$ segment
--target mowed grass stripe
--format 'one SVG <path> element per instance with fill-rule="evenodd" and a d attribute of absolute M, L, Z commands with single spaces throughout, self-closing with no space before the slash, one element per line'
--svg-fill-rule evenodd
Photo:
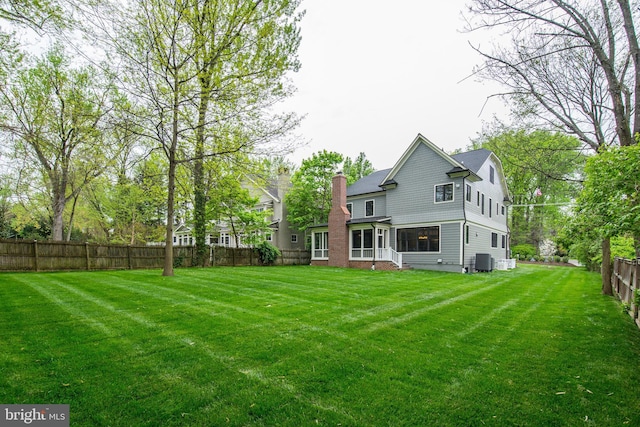
<path fill-rule="evenodd" d="M 211 348 L 209 344 L 193 336 L 188 336 L 182 331 L 173 330 L 138 313 L 131 313 L 115 306 L 111 303 L 68 285 L 59 280 L 50 280 L 48 284 L 63 289 L 85 301 L 94 304 L 98 311 L 105 310 L 112 313 L 119 321 L 118 330 L 129 330 L 132 326 L 126 326 L 122 323 L 126 318 L 147 331 L 145 341 L 149 339 L 148 335 L 153 335 L 153 341 L 162 341 L 165 349 L 161 352 L 140 350 L 138 343 L 126 341 L 136 351 L 142 351 L 138 356 L 148 361 L 147 365 L 154 367 L 151 371 L 145 373 L 146 378 L 152 377 L 157 382 L 171 386 L 181 375 L 182 369 L 174 370 L 177 372 L 163 372 L 155 367 L 166 366 L 167 362 L 164 358 L 167 351 L 171 353 L 180 349 L 190 352 L 200 352 L 227 369 L 245 376 L 252 381 L 280 389 L 285 393 L 295 395 L 297 400 L 304 404 L 318 409 L 322 411 L 335 412 L 340 415 L 349 418 L 347 413 L 334 406 L 323 403 L 321 399 L 314 398 L 308 401 L 297 393 L 294 386 L 277 377 L 269 378 L 260 374 L 259 367 L 247 366 L 247 361 L 239 358 L 237 354 L 227 354 Z M 64 301 L 59 298 L 50 299 L 63 310 L 75 315 L 78 311 L 71 307 L 71 301 L 78 303 L 78 299 L 68 299 Z M 201 386 L 196 383 L 190 383 L 189 389 L 182 392 L 199 395 L 206 386 Z M 116 284 L 112 281 L 110 286 L 123 289 L 127 291 L 131 290 Z M 54 294 L 45 291 L 43 295 L 49 298 Z M 136 395 L 138 399 L 146 397 L 147 393 Z M 179 351 L 182 355 L 181 360 L 185 360 L 183 351 Z M 104 289 L 103 284 L 97 283 L 102 285 L 96 289 Z M 171 343 L 170 348 L 166 349 L 167 343 Z M 87 286 L 84 282 L 78 286 Z M 180 293 L 183 298 L 186 293 Z M 98 284 L 93 281 L 92 286 Z M 231 307 L 234 311 L 238 307 Z"/>
<path fill-rule="evenodd" d="M 75 425 L 359 425 L 583 425 L 585 414 L 597 425 L 640 424 L 638 395 L 628 394 L 640 377 L 631 360 L 637 361 L 639 343 L 637 331 L 612 300 L 600 297 L 598 277 L 578 269 L 523 267 L 514 271 L 477 275 L 446 274 L 429 272 L 379 272 L 299 267 L 176 270 L 175 278 L 162 278 L 159 271 L 105 272 L 23 275 L 55 299 L 37 306 L 28 299 L 38 295 L 27 286 L 13 282 L 15 275 L 0 275 L 0 309 L 3 317 L 32 334 L 5 333 L 2 341 L 7 350 L 0 360 L 0 401 L 42 401 L 71 404 Z M 86 321 L 91 317 L 104 324 L 115 337 Z M 390 326 L 377 327 L 390 319 L 400 319 Z M 33 326 L 28 321 L 29 310 L 33 310 Z"/>

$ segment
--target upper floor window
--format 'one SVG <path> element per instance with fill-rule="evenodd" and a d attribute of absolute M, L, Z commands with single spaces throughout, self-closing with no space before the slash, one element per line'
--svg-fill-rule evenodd
<path fill-rule="evenodd" d="M 471 186 L 468 184 L 466 184 L 466 200 L 467 202 L 471 202 L 472 200 L 472 193 Z"/>
<path fill-rule="evenodd" d="M 351 217 L 353 217 L 353 203 L 348 203 L 347 202 L 346 207 L 349 212 Z"/>
<path fill-rule="evenodd" d="M 453 191 L 453 183 L 449 183 L 447 184 L 435 185 L 435 203 L 445 202 L 449 201 L 453 201 L 454 194 Z"/>
<path fill-rule="evenodd" d="M 370 217 L 374 216 L 374 200 L 367 200 L 365 203 L 365 217 Z"/>
<path fill-rule="evenodd" d="M 489 170 L 490 174 L 489 179 L 492 184 L 494 183 L 495 179 L 495 170 L 491 165 Z"/>
<path fill-rule="evenodd" d="M 291 237 L 291 243 L 297 243 L 298 241 L 298 235 L 296 234 L 292 234 Z"/>

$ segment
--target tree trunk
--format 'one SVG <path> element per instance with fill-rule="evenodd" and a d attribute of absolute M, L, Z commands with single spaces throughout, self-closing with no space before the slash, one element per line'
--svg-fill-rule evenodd
<path fill-rule="evenodd" d="M 178 86 L 179 87 L 177 72 L 174 76 L 173 110 L 171 144 L 168 150 L 169 169 L 168 176 L 167 217 L 166 230 L 164 266 L 162 276 L 174 276 L 173 257 L 173 236 L 174 214 L 175 183 L 177 163 L 176 154 L 178 142 L 179 98 Z"/>
<path fill-rule="evenodd" d="M 209 97 L 206 90 L 201 90 L 201 101 L 199 106 L 198 125 L 196 129 L 196 141 L 194 171 L 193 175 L 194 187 L 194 233 L 196 249 L 195 252 L 195 265 L 204 266 L 207 251 L 206 238 L 206 194 L 204 178 L 204 151 L 206 115 Z M 201 81 L 202 87 L 207 87 L 207 81 Z"/>
<path fill-rule="evenodd" d="M 613 295 L 613 292 L 611 282 L 612 269 L 611 266 L 611 258 L 610 237 L 605 237 L 602 242 L 602 264 L 601 268 L 602 284 L 602 294 L 607 295 Z"/>
<path fill-rule="evenodd" d="M 64 194 L 54 194 L 53 209 L 52 237 L 53 241 L 63 241 L 63 215 L 66 203 L 65 199 Z"/>

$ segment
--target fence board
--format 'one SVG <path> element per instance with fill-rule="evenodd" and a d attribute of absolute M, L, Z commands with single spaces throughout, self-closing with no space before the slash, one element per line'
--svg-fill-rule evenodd
<path fill-rule="evenodd" d="M 77 270 L 149 269 L 164 268 L 164 246 L 145 246 L 97 244 L 72 242 L 56 242 L 25 240 L 0 240 L 0 271 L 54 271 Z M 259 257 L 253 248 L 242 248 L 212 247 L 208 265 L 221 266 L 239 266 L 260 265 Z M 298 250 L 283 250 L 281 255 L 276 261 L 275 265 L 309 265 L 311 252 Z M 194 246 L 174 246 L 174 266 L 179 267 L 192 267 L 195 251 Z"/>
<path fill-rule="evenodd" d="M 640 323 L 638 301 L 638 281 L 640 273 L 640 259 L 630 260 L 616 257 L 614 260 L 614 265 L 612 277 L 612 287 L 616 294 L 623 303 L 630 307 L 629 313 L 640 328 Z"/>

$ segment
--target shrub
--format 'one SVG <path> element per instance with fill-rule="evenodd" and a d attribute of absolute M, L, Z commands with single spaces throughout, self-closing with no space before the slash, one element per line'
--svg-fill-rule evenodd
<path fill-rule="evenodd" d="M 519 254 L 519 259 L 524 259 L 528 260 L 536 255 L 536 250 L 534 246 L 530 244 L 521 244 L 511 247 L 512 256 L 518 256 Z"/>
<path fill-rule="evenodd" d="M 264 241 L 257 245 L 255 249 L 257 250 L 259 256 L 260 262 L 264 265 L 273 265 L 277 259 L 281 254 L 278 248 L 266 241 Z"/>

